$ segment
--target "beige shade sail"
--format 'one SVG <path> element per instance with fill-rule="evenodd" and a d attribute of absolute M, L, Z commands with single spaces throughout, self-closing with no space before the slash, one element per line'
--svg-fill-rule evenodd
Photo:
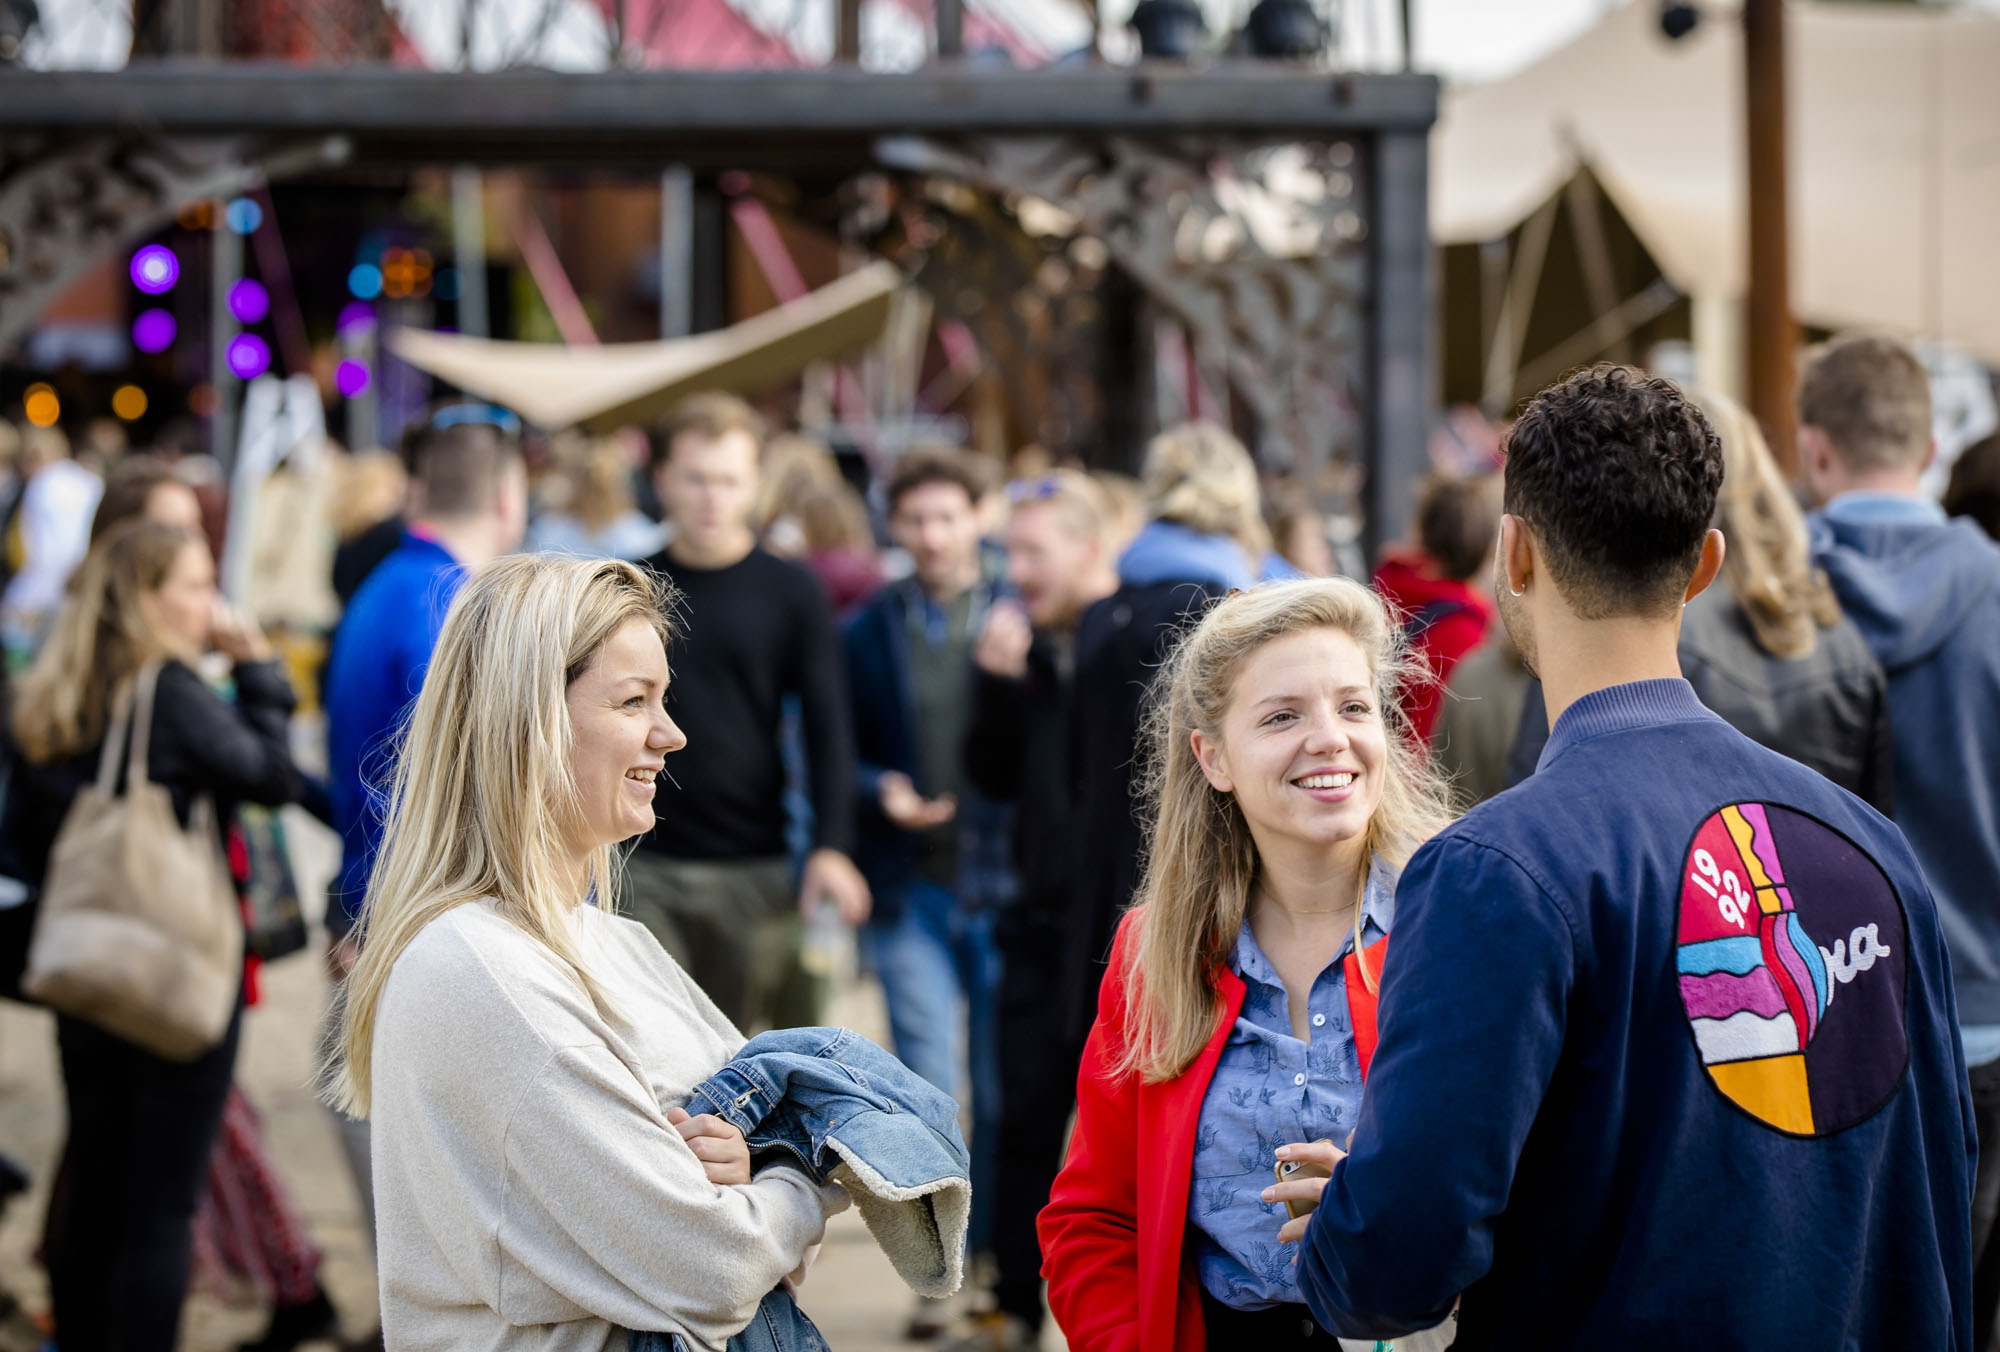
<path fill-rule="evenodd" d="M 2000 364 L 2000 14 L 1962 8 L 1826 3 L 1789 6 L 1788 126 L 1791 154 L 1792 302 L 1801 321 L 1829 328 L 1866 327 L 1957 342 L 1988 363 Z M 1734 6 L 1710 3 L 1694 33 L 1675 43 L 1660 33 L 1657 5 L 1632 0 L 1566 46 L 1503 81 L 1451 91 L 1433 137 L 1433 234 L 1441 244 L 1473 242 L 1507 233 L 1587 164 L 1670 280 L 1684 293 L 1730 299 L 1743 294 L 1746 264 L 1741 23 Z"/>
<path fill-rule="evenodd" d="M 710 388 L 750 394 L 783 384 L 814 362 L 843 356 L 876 340 L 884 330 L 901 274 L 888 262 L 875 262 L 799 299 L 721 330 L 680 339 L 589 347 L 487 340 L 411 329 L 394 330 L 387 343 L 400 358 L 463 391 L 514 410 L 528 421 L 550 430 L 578 426 L 597 432 L 656 420 L 687 394 Z"/>

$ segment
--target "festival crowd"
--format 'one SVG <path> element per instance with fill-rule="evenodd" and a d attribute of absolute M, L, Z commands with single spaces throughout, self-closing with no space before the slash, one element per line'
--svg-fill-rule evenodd
<path fill-rule="evenodd" d="M 234 1075 L 259 964 L 309 947 L 277 809 L 297 804 L 338 833 L 342 858 L 325 905 L 324 1092 L 376 1246 L 383 1327 L 361 1344 L 401 1349 L 804 1350 L 826 1345 L 799 1304 L 829 1216 L 853 1205 L 912 1292 L 907 1337 L 958 1352 L 1038 1348 L 1049 1316 L 1077 1352 L 1326 1348 L 1990 1348 L 2000 1289 L 2000 521 L 2000 441 L 1966 450 L 1942 505 L 1918 486 L 1935 453 L 1927 372 L 1899 341 L 1853 334 L 1814 350 L 1800 376 L 1796 483 L 1739 405 L 1616 365 L 1581 370 L 1533 398 L 1504 434 L 1504 463 L 1435 474 L 1369 580 L 1337 576 L 1326 523 L 1219 426 L 1189 423 L 1153 438 L 1134 478 L 920 444 L 870 473 L 721 392 L 690 397 L 657 428 L 550 444 L 492 405 L 443 404 L 388 453 L 300 455 L 235 516 L 199 462 L 35 436 L 6 453 L 7 798 L 0 822 L 0 994 L 53 1009 L 68 1119 L 39 1246 L 61 1352 L 168 1352 L 195 1280 L 270 1308 L 262 1352 L 336 1335 L 320 1257 Z M 888 1048 L 824 1021 L 849 940 L 886 1005 Z M 258 520 L 243 605 L 221 601 L 214 540 Z M 324 712 L 324 766 L 296 734 L 300 705 Z M 29 1185 L 0 1155 L 0 1202 Z"/>

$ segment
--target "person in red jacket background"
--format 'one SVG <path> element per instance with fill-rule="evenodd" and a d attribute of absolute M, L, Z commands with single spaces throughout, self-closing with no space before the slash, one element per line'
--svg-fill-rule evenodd
<path fill-rule="evenodd" d="M 1073 1352 L 1184 1352 L 1255 1346 L 1262 1352 L 1328 1344 L 1300 1302 L 1291 1250 L 1277 1243 L 1286 1212 L 1266 1196 L 1281 1147 L 1351 1132 L 1374 1039 L 1374 1003 L 1400 866 L 1447 819 L 1441 791 L 1409 739 L 1384 715 L 1402 674 L 1400 628 L 1381 601 L 1357 581 L 1333 579 L 1277 583 L 1231 594 L 1212 609 L 1166 663 L 1144 736 L 1152 817 L 1142 903 L 1121 923 L 1078 1083 L 1078 1115 L 1067 1159 L 1038 1225 L 1052 1310 Z"/>
<path fill-rule="evenodd" d="M 1497 537 L 1500 512 L 1500 486 L 1497 474 L 1472 477 L 1433 476 L 1420 491 L 1416 514 L 1417 547 L 1390 547 L 1374 578 L 1375 588 L 1396 611 L 1418 663 L 1403 683 L 1397 698 L 1419 744 L 1427 747 L 1439 715 L 1447 681 L 1458 662 L 1482 644 L 1494 620 L 1494 607 L 1484 574 Z"/>

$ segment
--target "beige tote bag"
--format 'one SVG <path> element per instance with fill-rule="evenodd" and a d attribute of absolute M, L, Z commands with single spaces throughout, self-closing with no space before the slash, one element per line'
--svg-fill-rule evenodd
<path fill-rule="evenodd" d="M 180 827 L 169 790 L 148 780 L 147 761 L 159 662 L 141 669 L 131 703 L 118 713 L 107 733 L 96 781 L 79 792 L 54 842 L 23 983 L 24 993 L 56 1010 L 90 1022 L 167 1060 L 191 1061 L 220 1042 L 234 1011 L 241 981 L 243 931 L 238 905 L 216 834 L 212 800 L 197 799 L 186 831 Z M 117 754 L 129 723 L 132 729 L 126 792 L 116 793 Z"/>

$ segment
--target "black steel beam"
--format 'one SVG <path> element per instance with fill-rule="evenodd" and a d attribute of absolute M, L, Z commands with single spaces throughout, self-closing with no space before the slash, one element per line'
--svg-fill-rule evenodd
<path fill-rule="evenodd" d="M 1203 67 L 954 69 L 885 76 L 837 66 L 803 71 L 563 73 L 531 70 L 461 73 L 357 67 L 319 69 L 244 63 L 140 63 L 112 72 L 10 71 L 0 82 L 0 130 L 95 132 L 148 130 L 187 136 L 256 133 L 285 137 L 339 133 L 356 141 L 357 158 L 406 160 L 445 150 L 451 163 L 538 160 L 554 155 L 627 161 L 657 153 L 686 157 L 703 149 L 796 152 L 865 142 L 879 135 L 1272 133 L 1299 136 L 1428 128 L 1435 116 L 1438 87 L 1430 76 L 1313 73 L 1268 63 L 1233 61 Z"/>
<path fill-rule="evenodd" d="M 1428 444 L 1435 410 L 1434 289 L 1433 253 L 1428 236 L 1428 147 L 1425 135 L 1401 130 L 1378 137 L 1373 152 L 1375 212 L 1371 225 L 1374 260 L 1369 352 L 1371 407 L 1363 541 L 1372 567 L 1384 546 L 1395 541 L 1412 517 L 1418 485 L 1428 466 Z"/>

